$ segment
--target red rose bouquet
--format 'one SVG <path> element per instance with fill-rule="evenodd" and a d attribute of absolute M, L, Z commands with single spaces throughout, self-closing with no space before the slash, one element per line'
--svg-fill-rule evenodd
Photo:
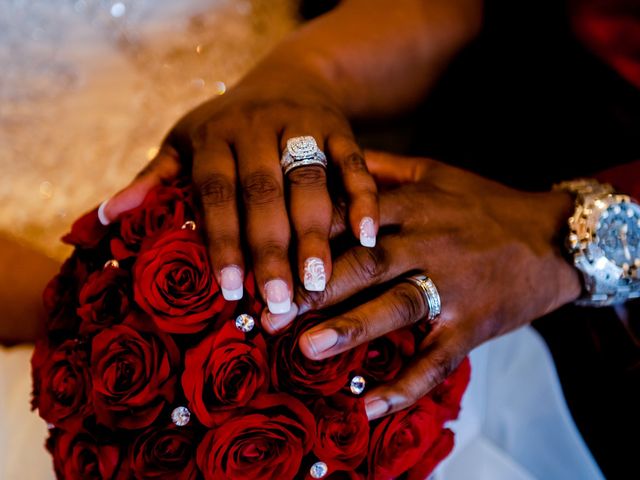
<path fill-rule="evenodd" d="M 227 303 L 213 277 L 200 231 L 200 215 L 190 183 L 184 182 L 154 188 L 139 207 L 122 215 L 117 222 L 103 227 L 95 210 L 78 220 L 64 240 L 76 249 L 43 293 L 48 316 L 46 338 L 37 344 L 32 361 L 34 394 L 33 405 L 49 426 L 50 436 L 47 443 L 58 479 L 154 479 L 205 480 L 322 478 L 339 479 L 424 479 L 453 447 L 453 433 L 443 425 L 458 416 L 460 401 L 469 379 L 469 361 L 465 361 L 448 380 L 412 407 L 371 423 L 367 419 L 361 394 L 367 388 L 392 379 L 413 354 L 424 333 L 419 328 L 399 330 L 361 347 L 323 361 L 310 361 L 298 349 L 300 334 L 324 319 L 313 311 L 299 318 L 287 332 L 270 339 L 257 323 L 262 308 L 251 273 L 247 276 L 243 300 Z"/>

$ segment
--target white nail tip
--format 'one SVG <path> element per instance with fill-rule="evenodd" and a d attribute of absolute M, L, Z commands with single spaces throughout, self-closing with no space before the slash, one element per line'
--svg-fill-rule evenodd
<path fill-rule="evenodd" d="M 324 291 L 326 286 L 326 276 L 324 264 L 320 258 L 314 257 L 310 257 L 305 261 L 304 268 L 304 286 L 307 291 Z"/>
<path fill-rule="evenodd" d="M 236 301 L 242 299 L 243 295 L 243 288 L 241 287 L 236 289 L 231 290 L 229 289 L 221 288 L 222 294 L 224 299 L 228 301 Z"/>
<path fill-rule="evenodd" d="M 370 217 L 364 217 L 360 223 L 360 242 L 362 246 L 367 247 L 375 247 L 376 244 L 375 227 L 373 219 Z"/>
<path fill-rule="evenodd" d="M 105 210 L 108 200 L 104 200 L 100 205 L 97 212 L 98 218 L 100 222 L 103 226 L 107 226 L 111 223 L 109 219 L 106 217 Z"/>
<path fill-rule="evenodd" d="M 243 285 L 242 270 L 233 264 L 222 269 L 220 275 L 221 277 L 220 286 L 224 299 L 228 301 L 235 301 L 240 300 L 243 296 Z"/>
<path fill-rule="evenodd" d="M 275 314 L 281 314 L 288 313 L 291 308 L 291 303 L 288 299 L 280 302 L 270 301 L 268 299 L 267 303 L 270 313 Z"/>
<path fill-rule="evenodd" d="M 361 235 L 360 240 L 361 245 L 365 247 L 369 247 L 370 248 L 375 247 L 376 243 L 376 238 L 374 237 L 365 237 Z"/>

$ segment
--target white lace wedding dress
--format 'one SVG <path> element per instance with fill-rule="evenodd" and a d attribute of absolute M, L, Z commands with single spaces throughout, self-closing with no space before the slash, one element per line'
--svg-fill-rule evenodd
<path fill-rule="evenodd" d="M 164 133 L 181 114 L 212 95 L 221 93 L 276 41 L 295 25 L 291 0 L 0 0 L 0 229 L 61 260 L 69 253 L 58 240 L 72 220 L 122 186 L 144 165 Z M 597 479 L 602 478 L 568 414 L 548 352 L 533 330 L 525 329 L 483 346 L 472 354 L 473 375 L 460 420 L 453 425 L 457 433 L 457 449 L 434 475 L 438 479 Z M 31 347 L 0 349 L 0 480 L 47 480 L 54 477 L 50 459 L 44 448 L 46 425 L 29 410 Z"/>

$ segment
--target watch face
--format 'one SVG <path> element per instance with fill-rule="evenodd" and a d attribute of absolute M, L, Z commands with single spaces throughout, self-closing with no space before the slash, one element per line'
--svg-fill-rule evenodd
<path fill-rule="evenodd" d="M 636 269 L 640 264 L 640 207 L 636 203 L 614 203 L 601 213 L 596 229 L 598 244 L 606 257 L 621 267 L 627 269 L 633 265 Z"/>

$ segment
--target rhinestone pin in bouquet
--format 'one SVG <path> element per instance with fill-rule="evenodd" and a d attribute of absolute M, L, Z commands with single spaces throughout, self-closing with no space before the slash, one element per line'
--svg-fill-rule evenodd
<path fill-rule="evenodd" d="M 419 327 L 396 331 L 370 343 L 323 361 L 312 361 L 302 356 L 297 344 L 302 332 L 323 320 L 322 314 L 311 312 L 295 320 L 293 327 L 281 335 L 269 338 L 257 321 L 264 304 L 257 297 L 253 275 L 246 275 L 244 298 L 227 303 L 213 277 L 201 231 L 201 214 L 190 183 L 184 181 L 153 188 L 142 204 L 106 227 L 99 222 L 96 209 L 78 220 L 64 240 L 76 249 L 43 293 L 47 314 L 47 337 L 37 344 L 33 357 L 33 406 L 48 424 L 50 435 L 45 445 L 51 453 L 56 474 L 61 479 L 143 479 L 218 480 L 305 479 L 310 478 L 380 480 L 396 478 L 423 480 L 453 447 L 453 433 L 443 425 L 458 416 L 460 400 L 469 380 L 469 365 L 466 360 L 448 380 L 410 408 L 370 423 L 361 397 L 367 388 L 392 380 L 415 351 L 425 332 Z"/>

